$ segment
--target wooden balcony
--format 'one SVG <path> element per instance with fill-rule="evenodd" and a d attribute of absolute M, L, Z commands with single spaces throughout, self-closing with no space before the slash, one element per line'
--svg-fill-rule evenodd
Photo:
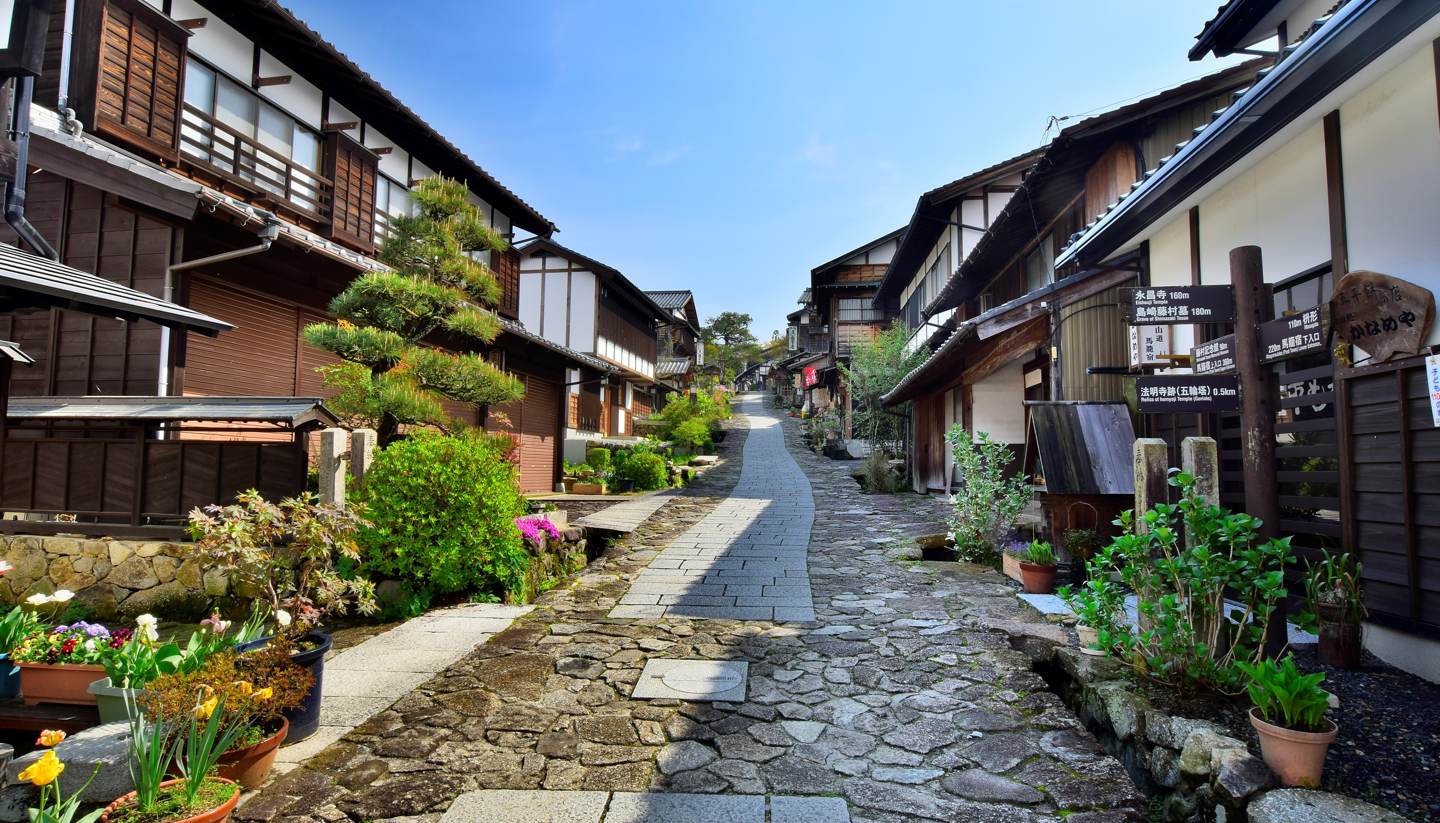
<path fill-rule="evenodd" d="M 182 163 L 203 175 L 208 174 L 218 177 L 223 185 L 238 188 L 255 199 L 319 224 L 329 225 L 334 187 L 331 180 L 295 162 L 187 103 L 183 108 L 180 152 Z"/>

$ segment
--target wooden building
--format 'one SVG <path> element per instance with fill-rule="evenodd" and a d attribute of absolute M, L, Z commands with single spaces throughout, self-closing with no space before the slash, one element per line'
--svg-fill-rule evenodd
<path fill-rule="evenodd" d="M 669 315 L 657 325 L 657 357 L 655 378 L 660 387 L 671 392 L 687 393 L 694 384 L 698 369 L 705 365 L 704 345 L 700 333 L 700 322 L 693 293 L 687 290 L 646 291 L 653 302 Z"/>
<path fill-rule="evenodd" d="M 521 231 L 547 236 L 556 228 L 305 24 L 275 3 L 254 0 L 55 0 L 44 75 L 36 82 L 28 213 L 65 263 L 228 320 L 236 330 L 214 339 L 52 310 L 0 321 L 0 334 L 20 341 L 37 359 L 36 367 L 16 374 L 10 387 L 16 395 L 324 396 L 327 391 L 315 369 L 334 360 L 299 339 L 304 324 L 325 318 L 328 302 L 358 274 L 385 268 L 374 257 L 395 216 L 410 213 L 409 189 L 419 180 L 438 174 L 464 182 L 489 225 L 508 238 Z M 606 365 L 524 331 L 519 321 L 519 254 L 485 254 L 502 287 L 505 330 L 486 353 L 526 383 L 526 398 L 510 410 L 451 406 L 457 420 L 512 432 L 519 443 L 522 482 L 529 491 L 551 491 L 559 480 L 562 412 L 559 404 L 568 369 Z"/>
<path fill-rule="evenodd" d="M 1282 46 L 1271 67 L 1207 123 L 1166 151 L 1168 159 L 1111 207 L 1096 214 L 1059 255 L 1060 265 L 1087 268 L 1138 258 L 1144 283 L 1160 287 L 1231 284 L 1230 250 L 1257 245 L 1277 318 L 1353 297 L 1341 282 L 1351 272 L 1370 271 L 1404 281 L 1428 297 L 1440 286 L 1440 105 L 1440 1 L 1331 3 L 1327 0 L 1231 0 L 1205 25 L 1190 53 L 1193 59 Z M 1276 461 L 1248 481 L 1275 491 L 1282 530 L 1306 556 L 1323 548 L 1355 553 L 1363 563 L 1368 614 L 1366 646 L 1394 665 L 1440 681 L 1440 494 L 1440 418 L 1432 414 L 1424 357 L 1440 350 L 1440 330 L 1413 317 L 1419 346 L 1397 351 L 1346 343 L 1346 329 L 1331 329 L 1326 350 L 1276 363 Z M 1197 432 L 1218 437 L 1224 471 L 1222 498 L 1233 506 L 1246 500 L 1247 475 L 1242 472 L 1240 415 L 1146 416 L 1148 432 L 1172 440 Z M 1231 331 L 1227 324 L 1173 326 L 1180 352 Z"/>
<path fill-rule="evenodd" d="M 596 358 L 608 367 L 608 372 L 576 366 L 567 376 L 565 458 L 577 463 L 584 461 L 587 444 L 606 438 L 635 439 L 635 419 L 647 417 L 657 406 L 658 328 L 677 319 L 616 269 L 563 246 L 546 237 L 535 237 L 519 245 L 519 318 L 526 329 L 544 339 Z"/>

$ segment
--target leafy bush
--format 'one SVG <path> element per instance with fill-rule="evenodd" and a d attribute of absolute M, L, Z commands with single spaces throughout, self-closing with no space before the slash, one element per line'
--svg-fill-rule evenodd
<path fill-rule="evenodd" d="M 712 439 L 710 426 L 703 420 L 696 418 L 692 418 L 682 422 L 674 427 L 669 439 L 675 444 L 686 447 L 692 450 L 707 451 L 712 448 Z"/>
<path fill-rule="evenodd" d="M 586 455 L 586 463 L 598 473 L 603 473 L 610 469 L 612 462 L 612 453 L 611 449 L 603 447 L 594 447 L 587 450 Z"/>
<path fill-rule="evenodd" d="M 630 455 L 616 470 L 619 478 L 630 482 L 636 490 L 652 490 L 668 487 L 668 472 L 664 458 L 658 454 L 651 452 L 638 452 Z"/>
<path fill-rule="evenodd" d="M 681 427 L 690 424 L 684 431 L 692 443 L 702 425 L 707 435 L 705 442 L 712 440 L 709 434 L 719 428 L 719 420 L 730 418 L 731 411 L 728 399 L 723 391 L 717 390 L 713 393 L 697 392 L 692 396 L 683 395 L 672 398 L 655 417 L 659 425 L 658 433 L 662 439 L 685 443 L 677 433 Z M 698 421 L 699 426 L 690 422 Z"/>
<path fill-rule="evenodd" d="M 1168 482 L 1182 491 L 1179 504 L 1159 503 L 1138 518 L 1128 510 L 1116 522 L 1125 532 L 1089 561 L 1087 585 L 1075 592 L 1063 587 L 1059 592 L 1082 622 L 1096 629 L 1099 645 L 1130 665 L 1138 672 L 1178 686 L 1207 688 L 1237 695 L 1246 681 L 1239 663 L 1256 664 L 1262 657 L 1265 628 L 1275 607 L 1287 595 L 1282 572 L 1291 557 L 1289 538 L 1259 541 L 1260 519 L 1213 505 L 1195 493 L 1193 476 L 1176 471 Z M 1113 571 L 1138 596 L 1139 628 L 1132 633 L 1124 607 L 1125 591 L 1109 579 Z M 1233 618 L 1225 613 L 1227 591 L 1241 606 Z"/>
<path fill-rule="evenodd" d="M 1008 446 L 991 439 L 988 433 L 982 432 L 973 439 L 963 427 L 956 425 L 947 434 L 946 439 L 953 451 L 960 487 L 949 501 L 954 511 L 950 521 L 951 536 L 956 545 L 958 559 L 969 562 L 993 562 L 997 556 L 996 546 L 999 540 L 1016 525 L 1031 496 L 1022 475 L 1006 476 L 1006 470 L 1013 460 L 1013 452 Z"/>
<path fill-rule="evenodd" d="M 453 436 L 421 431 L 380 450 L 365 478 L 363 491 L 371 524 L 359 537 L 367 562 L 376 574 L 410 580 L 437 593 L 472 591 L 505 594 L 519 590 L 528 557 L 513 521 L 527 512 L 518 484 L 516 467 L 505 458 L 509 439 L 480 434 Z"/>
<path fill-rule="evenodd" d="M 889 454 L 879 449 L 874 449 L 862 465 L 860 473 L 865 490 L 871 493 L 892 494 L 899 490 L 899 479 L 891 466 Z"/>

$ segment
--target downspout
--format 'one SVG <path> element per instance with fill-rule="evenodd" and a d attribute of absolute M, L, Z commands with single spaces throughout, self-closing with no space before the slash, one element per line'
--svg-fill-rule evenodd
<path fill-rule="evenodd" d="M 17 148 L 16 152 L 14 180 L 6 182 L 4 202 L 4 220 L 36 253 L 54 261 L 59 261 L 59 254 L 55 249 L 25 217 L 25 206 L 30 130 L 30 107 L 33 96 L 34 78 L 29 76 L 17 79 L 15 99 L 12 112 L 10 138 L 15 141 Z"/>
<path fill-rule="evenodd" d="M 263 224 L 258 234 L 260 242 L 256 245 L 173 264 L 167 267 L 162 296 L 166 302 L 173 302 L 174 273 L 229 261 L 267 251 L 278 237 L 279 225 L 275 218 L 267 213 L 262 213 Z M 169 366 L 172 329 L 166 326 L 161 329 L 159 360 L 158 396 L 167 396 L 169 391 Z"/>

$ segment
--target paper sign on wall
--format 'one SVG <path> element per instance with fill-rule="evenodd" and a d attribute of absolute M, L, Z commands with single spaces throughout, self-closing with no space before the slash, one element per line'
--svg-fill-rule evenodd
<path fill-rule="evenodd" d="M 1133 325 L 1129 327 L 1130 349 L 1130 365 L 1134 367 L 1155 366 L 1171 366 L 1169 357 L 1171 353 L 1170 340 L 1170 327 L 1166 325 L 1155 325 L 1139 326 Z"/>
<path fill-rule="evenodd" d="M 1426 357 L 1426 375 L 1432 413 L 1432 422 L 1435 427 L 1440 427 L 1440 355 L 1433 354 Z"/>

